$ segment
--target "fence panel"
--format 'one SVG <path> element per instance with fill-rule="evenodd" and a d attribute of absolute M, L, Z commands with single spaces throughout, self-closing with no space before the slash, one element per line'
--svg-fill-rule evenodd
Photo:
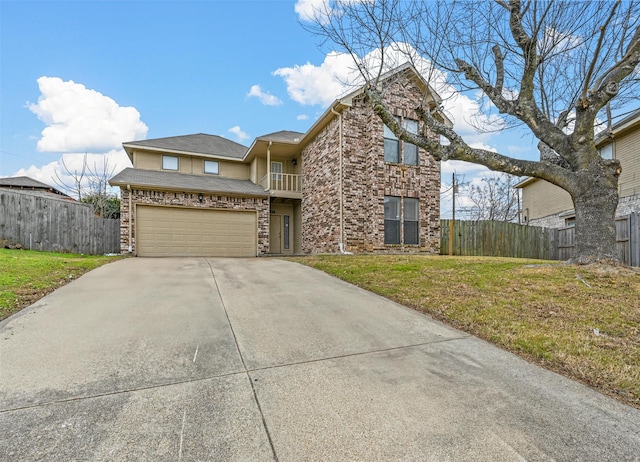
<path fill-rule="evenodd" d="M 469 256 L 495 256 L 560 260 L 568 260 L 572 256 L 575 243 L 575 227 L 567 227 L 554 229 L 492 221 L 464 221 L 456 220 L 454 224 L 453 254 Z M 640 266 L 640 216 L 635 212 L 627 216 L 616 219 L 616 237 L 619 256 L 624 263 L 631 266 Z M 451 220 L 441 220 L 441 254 L 449 254 L 449 237 Z"/>
<path fill-rule="evenodd" d="M 120 253 L 120 224 L 118 219 L 106 219 L 95 216 L 91 205 L 77 202 L 8 190 L 0 190 L 0 238 L 20 243 L 24 248 L 43 251 L 71 252 L 89 254 Z"/>
<path fill-rule="evenodd" d="M 543 259 L 552 259 L 555 255 L 554 248 L 550 245 L 554 240 L 554 231 L 546 228 L 521 225 L 506 222 L 490 221 L 464 221 L 456 220 L 454 224 L 453 241 L 453 255 L 478 256 L 498 256 Z M 441 253 L 449 254 L 449 237 L 451 220 L 441 220 Z"/>

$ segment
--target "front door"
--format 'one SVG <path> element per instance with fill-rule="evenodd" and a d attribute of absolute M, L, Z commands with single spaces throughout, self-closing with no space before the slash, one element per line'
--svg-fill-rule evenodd
<path fill-rule="evenodd" d="M 274 215 L 276 214 L 270 216 L 270 253 L 274 254 L 278 254 L 282 253 L 281 244 L 281 228 L 282 230 L 281 221 L 281 215 Z"/>

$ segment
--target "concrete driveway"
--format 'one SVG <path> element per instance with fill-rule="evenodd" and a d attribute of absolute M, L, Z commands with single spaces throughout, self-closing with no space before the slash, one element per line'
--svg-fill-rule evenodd
<path fill-rule="evenodd" d="M 624 405 L 411 310 L 306 267 L 274 259 L 226 259 L 206 258 L 158 259 L 131 258 L 99 268 L 51 294 L 19 314 L 0 323 L 0 460 L 23 461 L 51 460 L 144 461 L 519 461 L 640 461 L 640 411 Z"/>

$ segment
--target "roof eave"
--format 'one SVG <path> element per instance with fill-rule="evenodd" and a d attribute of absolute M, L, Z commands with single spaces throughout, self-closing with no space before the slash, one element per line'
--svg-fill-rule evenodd
<path fill-rule="evenodd" d="M 201 157 L 211 159 L 217 159 L 231 161 L 243 162 L 244 158 L 230 157 L 219 155 L 180 150 L 165 148 L 123 143 L 123 146 L 131 161 L 133 162 L 133 150 L 158 152 L 181 155 L 185 155 L 197 157 Z M 132 150 L 130 153 L 128 149 Z"/>

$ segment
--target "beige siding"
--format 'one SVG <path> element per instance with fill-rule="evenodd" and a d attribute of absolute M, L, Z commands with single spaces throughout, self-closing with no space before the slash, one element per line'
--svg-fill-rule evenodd
<path fill-rule="evenodd" d="M 528 220 L 532 220 L 565 211 L 572 210 L 574 207 L 570 196 L 567 192 L 560 188 L 543 180 L 536 180 L 522 188 L 523 208 L 524 215 Z"/>
<path fill-rule="evenodd" d="M 133 164 L 134 168 L 138 168 L 148 170 L 161 170 L 162 164 L 162 156 L 155 153 L 146 152 L 142 151 L 134 151 L 134 159 Z"/>
<path fill-rule="evenodd" d="M 217 159 L 211 159 L 219 162 L 219 169 L 221 177 L 246 180 L 250 178 L 250 165 L 239 162 L 226 161 Z M 138 168 L 148 170 L 162 170 L 162 153 L 155 153 L 143 151 L 134 151 L 134 168 Z M 188 174 L 204 175 L 204 162 L 205 158 L 193 156 L 187 156 L 171 154 L 166 154 L 173 156 L 178 157 L 178 172 Z"/>
<path fill-rule="evenodd" d="M 640 194 L 640 130 L 637 130 L 615 140 L 614 148 L 615 152 L 615 157 L 621 162 L 622 168 L 622 172 L 619 179 L 619 192 L 621 197 L 632 196 L 630 195 Z"/>
<path fill-rule="evenodd" d="M 266 157 L 255 157 L 252 163 L 251 169 L 251 179 L 254 183 L 258 184 L 267 173 L 266 164 Z"/>
<path fill-rule="evenodd" d="M 233 162 L 219 161 L 220 175 L 222 177 L 232 178 L 245 180 L 250 179 L 250 165 L 238 162 Z"/>

